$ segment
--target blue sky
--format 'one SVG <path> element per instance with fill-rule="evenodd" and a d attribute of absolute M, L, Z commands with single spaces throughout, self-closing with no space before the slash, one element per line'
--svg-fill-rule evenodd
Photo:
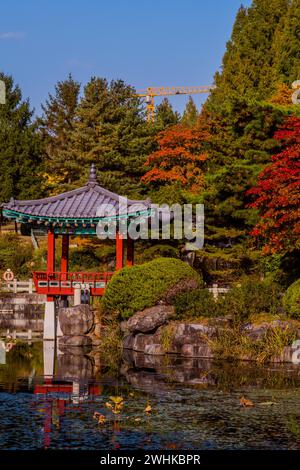
<path fill-rule="evenodd" d="M 236 13 L 241 3 L 246 6 L 250 5 L 251 0 L 155 0 L 150 1 L 138 0 L 22 0 L 11 0 L 0 4 L 0 69 L 13 76 L 16 82 L 20 84 L 24 97 L 29 97 L 37 112 L 56 82 L 65 78 L 69 72 L 84 85 L 92 75 L 115 79 L 120 78 L 139 89 L 149 86 L 179 86 L 206 85 L 212 83 L 214 73 L 220 66 L 226 43 L 229 38 Z M 187 98 L 180 96 L 171 99 L 174 108 L 182 111 Z M 203 99 L 200 95 L 194 95 L 195 103 L 200 104 Z"/>

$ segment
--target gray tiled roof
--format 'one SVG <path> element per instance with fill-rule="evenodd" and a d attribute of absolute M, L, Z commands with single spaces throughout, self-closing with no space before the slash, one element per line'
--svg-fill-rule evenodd
<path fill-rule="evenodd" d="M 92 166 L 89 180 L 86 185 L 80 188 L 54 196 L 42 199 L 34 200 L 16 200 L 12 199 L 7 203 L 2 206 L 4 210 L 6 209 L 34 216 L 81 218 L 88 218 L 106 215 L 110 215 L 110 211 L 103 214 L 108 205 L 113 207 L 113 213 L 118 214 L 124 213 L 126 200 L 118 195 L 103 188 L 97 183 L 94 166 Z M 148 208 L 150 204 L 150 200 L 128 200 L 127 201 L 128 213 L 134 212 Z M 102 211 L 99 215 L 99 209 Z"/>

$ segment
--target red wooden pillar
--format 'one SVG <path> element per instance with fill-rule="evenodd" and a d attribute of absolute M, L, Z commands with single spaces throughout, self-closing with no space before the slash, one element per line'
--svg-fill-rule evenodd
<path fill-rule="evenodd" d="M 132 240 L 129 236 L 127 239 L 127 245 L 126 262 L 126 266 L 133 266 L 134 262 L 134 240 Z"/>
<path fill-rule="evenodd" d="M 123 264 L 124 246 L 124 242 L 123 235 L 118 232 L 117 231 L 116 238 L 116 269 L 117 271 L 123 268 Z"/>
<path fill-rule="evenodd" d="M 47 272 L 48 274 L 55 271 L 55 236 L 54 231 L 50 229 L 49 231 L 48 229 L 47 242 Z M 49 295 L 48 295 L 46 300 L 50 302 L 54 300 L 53 296 Z"/>
<path fill-rule="evenodd" d="M 48 240 L 47 253 L 47 273 L 54 272 L 55 270 L 55 235 L 53 231 L 54 230 L 49 230 L 48 233 L 48 237 L 47 242 Z"/>
<path fill-rule="evenodd" d="M 61 262 L 61 266 L 60 271 L 61 269 L 61 273 L 66 273 L 68 272 L 69 256 L 69 235 L 65 234 L 62 237 L 62 251 Z"/>

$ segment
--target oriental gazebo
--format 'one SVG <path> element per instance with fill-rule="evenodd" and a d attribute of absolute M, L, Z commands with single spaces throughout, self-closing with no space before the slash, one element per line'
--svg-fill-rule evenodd
<path fill-rule="evenodd" d="M 121 224 L 126 225 L 132 220 L 142 216 L 148 218 L 151 213 L 151 200 L 129 200 L 103 188 L 98 184 L 95 168 L 92 164 L 88 182 L 83 187 L 54 196 L 36 200 L 18 200 L 12 199 L 2 206 L 3 216 L 19 223 L 28 225 L 32 228 L 43 228 L 47 235 L 47 271 L 32 272 L 37 293 L 47 295 L 44 326 L 44 339 L 54 339 L 56 334 L 55 298 L 65 299 L 69 296 L 74 294 L 74 289 L 81 286 L 89 290 L 91 296 L 102 296 L 106 286 L 114 272 L 69 272 L 69 242 L 70 236 L 96 236 L 97 225 L 101 222 L 110 221 L 114 223 L 116 228 L 116 260 L 115 269 L 120 270 L 124 265 L 124 261 L 127 266 L 133 265 L 134 259 L 134 242 L 120 230 Z M 60 268 L 56 271 L 55 260 L 55 241 L 60 235 L 62 239 L 62 244 Z"/>

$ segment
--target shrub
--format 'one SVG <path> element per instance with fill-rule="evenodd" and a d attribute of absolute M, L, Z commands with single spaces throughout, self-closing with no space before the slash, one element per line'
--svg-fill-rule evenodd
<path fill-rule="evenodd" d="M 158 301 L 162 299 L 171 288 L 178 283 L 184 280 L 192 279 L 197 281 L 196 284 L 200 285 L 202 281 L 198 273 L 186 263 L 176 259 L 168 258 L 159 258 L 138 266 L 126 267 L 115 274 L 106 289 L 103 299 L 103 308 L 105 313 L 113 314 L 118 317 L 124 318 L 128 318 L 136 312 L 155 305 Z"/>
<path fill-rule="evenodd" d="M 233 287 L 224 297 L 218 299 L 218 311 L 219 315 L 225 316 L 229 315 L 233 317 L 233 321 L 237 323 L 248 320 L 250 315 L 265 313 L 273 314 L 277 313 L 280 301 L 280 288 L 274 283 L 255 280 L 256 279 L 247 278 L 238 286 Z"/>
<path fill-rule="evenodd" d="M 16 234 L 7 234 L 0 236 L 0 270 L 5 270 L 9 268 L 13 271 L 16 277 L 25 277 L 30 275 L 31 270 L 30 261 L 32 261 L 33 249 L 31 245 L 21 242 Z"/>
<path fill-rule="evenodd" d="M 161 245 L 154 245 L 144 250 L 142 256 L 143 261 L 146 262 L 154 259 L 155 258 L 163 257 L 174 258 L 179 258 L 179 250 L 174 247 L 170 245 L 163 245 L 159 244 Z"/>
<path fill-rule="evenodd" d="M 289 286 L 285 293 L 283 297 L 283 305 L 284 309 L 289 316 L 296 319 L 300 319 L 300 279 L 299 279 Z"/>
<path fill-rule="evenodd" d="M 208 289 L 198 289 L 180 294 L 175 298 L 174 303 L 176 311 L 176 317 L 181 319 L 195 317 L 203 316 L 208 317 L 215 317 L 218 313 L 218 306 L 211 293 Z"/>

